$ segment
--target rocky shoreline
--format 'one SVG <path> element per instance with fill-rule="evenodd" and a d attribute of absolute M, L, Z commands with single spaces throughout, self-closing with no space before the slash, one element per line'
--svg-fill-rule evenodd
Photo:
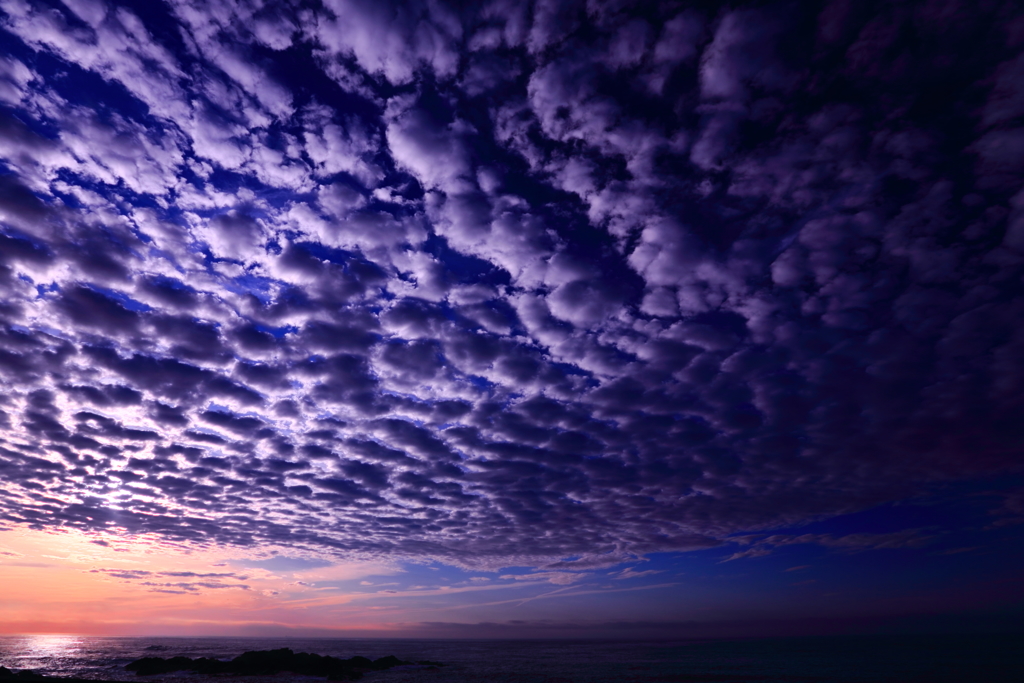
<path fill-rule="evenodd" d="M 445 665 L 432 661 L 406 661 L 391 655 L 372 660 L 361 655 L 346 659 L 309 653 L 296 653 L 286 647 L 277 650 L 248 651 L 229 661 L 203 657 L 193 659 L 182 656 L 168 658 L 146 657 L 134 661 L 125 666 L 125 670 L 134 672 L 139 676 L 151 676 L 181 672 L 189 672 L 206 675 L 250 676 L 270 676 L 284 672 L 307 676 L 323 677 L 330 681 L 358 681 L 364 674 L 402 667 L 421 669 L 435 669 Z M 27 670 L 15 672 L 0 666 L 0 681 L 51 681 L 55 683 L 107 683 L 85 679 L 46 676 Z"/>
<path fill-rule="evenodd" d="M 72 677 L 55 677 L 42 675 L 30 670 L 13 671 L 0 665 L 0 681 L 18 681 L 25 682 L 48 681 L 56 683 L 118 683 L 116 682 L 97 681 Z"/>

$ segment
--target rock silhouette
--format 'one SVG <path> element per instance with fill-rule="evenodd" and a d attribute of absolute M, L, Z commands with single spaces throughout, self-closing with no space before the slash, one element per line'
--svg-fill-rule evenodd
<path fill-rule="evenodd" d="M 105 683 L 101 681 L 88 681 L 85 679 L 75 678 L 49 677 L 30 670 L 13 671 L 0 665 L 0 681 L 25 682 L 37 682 L 46 681 L 64 683 Z"/>
<path fill-rule="evenodd" d="M 408 665 L 441 666 L 440 663 L 428 661 L 415 662 L 402 660 L 392 655 L 373 660 L 360 656 L 345 659 L 308 653 L 294 653 L 289 647 L 265 651 L 248 651 L 229 661 L 206 658 L 193 659 L 181 656 L 169 658 L 145 657 L 132 662 L 124 668 L 141 676 L 146 676 L 184 671 L 206 674 L 268 675 L 284 671 L 310 676 L 322 676 L 333 681 L 359 680 L 365 672 L 382 670 Z"/>

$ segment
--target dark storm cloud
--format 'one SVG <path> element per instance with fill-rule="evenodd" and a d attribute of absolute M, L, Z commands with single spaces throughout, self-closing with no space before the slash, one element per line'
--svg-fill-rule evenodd
<path fill-rule="evenodd" d="M 754 556 L 797 542 L 849 550 L 920 544 L 927 536 L 749 534 L 913 496 L 943 483 L 1009 472 L 1022 443 L 1024 219 L 1023 19 L 1013 3 L 795 3 L 684 7 L 673 3 L 494 2 L 463 9 L 436 3 L 329 2 L 105 4 L 96 0 L 43 4 L 12 0 L 0 12 L 0 369 L 6 385 L 0 417 L 1 514 L 6 523 L 147 532 L 194 543 L 273 544 L 326 552 L 431 557 L 454 563 L 584 569 L 622 563 L 645 553 L 744 543 L 737 556 Z M 193 591 L 209 585 L 147 577 L 155 590 Z"/>

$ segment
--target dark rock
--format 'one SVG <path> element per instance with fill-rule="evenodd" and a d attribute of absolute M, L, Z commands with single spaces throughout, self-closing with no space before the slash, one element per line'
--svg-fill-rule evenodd
<path fill-rule="evenodd" d="M 189 658 L 179 656 L 169 659 L 165 659 L 158 657 L 146 657 L 132 662 L 125 667 L 127 670 L 134 671 L 139 675 L 149 675 L 164 674 L 184 670 L 191 670 L 196 661 Z"/>
<path fill-rule="evenodd" d="M 211 658 L 198 658 L 193 660 L 189 670 L 199 673 L 206 674 L 214 674 L 221 673 L 227 670 L 229 663 Z"/>
<path fill-rule="evenodd" d="M 354 668 L 363 668 L 368 669 L 372 668 L 373 662 L 369 659 L 365 657 L 359 656 L 355 656 L 347 660 Z"/>
<path fill-rule="evenodd" d="M 267 651 L 248 651 L 228 662 L 207 658 L 192 659 L 180 656 L 167 659 L 156 657 L 145 657 L 130 663 L 125 668 L 142 676 L 172 673 L 179 671 L 189 671 L 205 674 L 271 675 L 284 671 L 310 676 L 321 676 L 333 681 L 357 681 L 366 671 L 380 671 L 403 665 L 415 664 L 390 655 L 374 661 L 360 656 L 345 659 L 308 653 L 295 653 L 289 648 Z"/>
<path fill-rule="evenodd" d="M 395 666 L 412 664 L 412 662 L 407 662 L 399 659 L 393 655 L 389 655 L 373 661 L 372 666 L 373 670 L 385 670 Z"/>
<path fill-rule="evenodd" d="M 271 674 L 277 673 L 283 670 L 293 670 L 292 663 L 302 668 L 299 662 L 295 662 L 295 653 L 287 647 L 275 650 L 261 651 L 248 651 L 237 657 L 230 662 L 233 672 L 252 675 Z"/>
<path fill-rule="evenodd" d="M 12 671 L 4 667 L 0 667 L 0 681 L 25 682 L 40 682 L 45 681 L 51 683 L 113 683 L 115 682 L 98 681 L 94 681 L 76 678 L 49 677 L 30 670 L 24 670 L 17 672 Z"/>

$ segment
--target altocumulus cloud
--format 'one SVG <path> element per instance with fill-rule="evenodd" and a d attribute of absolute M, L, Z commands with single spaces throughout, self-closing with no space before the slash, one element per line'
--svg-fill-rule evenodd
<path fill-rule="evenodd" d="M 463 566 L 597 567 L 655 552 L 709 547 L 724 539 L 905 498 L 937 485 L 1009 471 L 1024 440 L 1024 297 L 1024 24 L 1017 3 L 751 3 L 495 2 L 455 4 L 374 0 L 106 3 L 95 0 L 1 0 L 0 10 L 0 367 L 5 389 L 0 408 L 0 517 L 5 525 L 153 534 L 178 542 L 246 547 L 266 544 L 324 556 L 429 558 Z M 244 588 L 235 578 L 108 573 L 109 577 L 186 592 L 209 586 Z M 789 542 L 879 548 L 890 538 L 772 537 L 753 542 L 749 555 Z M 300 568 L 286 556 L 246 567 Z"/>

